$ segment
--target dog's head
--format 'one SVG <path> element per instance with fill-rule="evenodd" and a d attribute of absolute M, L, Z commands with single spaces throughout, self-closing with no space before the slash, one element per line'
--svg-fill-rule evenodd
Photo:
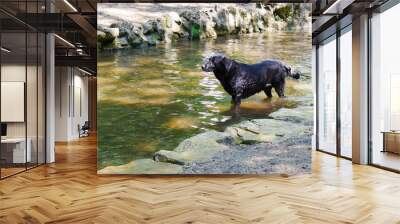
<path fill-rule="evenodd" d="M 299 79 L 301 75 L 301 73 L 299 71 L 295 70 L 293 70 L 292 73 L 291 72 L 293 78 L 295 79 Z"/>
<path fill-rule="evenodd" d="M 201 67 L 202 70 L 206 72 L 213 72 L 217 70 L 228 72 L 231 70 L 234 64 L 234 61 L 230 59 L 223 55 L 215 55 L 205 59 L 204 63 Z"/>
<path fill-rule="evenodd" d="M 285 70 L 287 74 L 287 76 L 291 77 L 295 79 L 299 79 L 301 74 L 300 72 L 296 70 L 292 70 L 292 68 L 290 66 L 284 65 Z"/>

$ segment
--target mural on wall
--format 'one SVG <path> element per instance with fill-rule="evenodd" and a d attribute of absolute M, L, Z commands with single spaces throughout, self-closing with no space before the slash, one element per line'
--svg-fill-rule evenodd
<path fill-rule="evenodd" d="M 228 3 L 218 4 L 206 3 L 103 3 L 98 5 L 98 174 L 285 174 L 289 175 L 309 173 L 311 165 L 311 138 L 313 126 L 313 100 L 311 78 L 311 4 L 272 4 L 250 3 L 244 4 Z"/>

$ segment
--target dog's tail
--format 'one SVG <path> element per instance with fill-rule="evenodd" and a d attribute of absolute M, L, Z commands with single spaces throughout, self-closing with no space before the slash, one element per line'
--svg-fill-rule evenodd
<path fill-rule="evenodd" d="M 295 79 L 299 79 L 301 74 L 299 71 L 293 70 L 292 70 L 290 66 L 284 65 L 284 66 L 286 70 L 286 74 L 287 76 Z"/>

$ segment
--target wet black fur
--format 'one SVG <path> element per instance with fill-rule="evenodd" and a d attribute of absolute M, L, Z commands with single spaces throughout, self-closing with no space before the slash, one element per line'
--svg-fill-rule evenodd
<path fill-rule="evenodd" d="M 285 78 L 288 76 L 298 79 L 301 75 L 297 72 L 292 73 L 291 68 L 279 61 L 273 60 L 267 60 L 254 64 L 247 64 L 238 62 L 230 59 L 222 55 L 218 55 L 209 58 L 202 67 L 202 70 L 208 72 L 213 72 L 227 93 L 229 93 L 232 97 L 232 101 L 236 107 L 239 107 L 241 100 L 249 97 L 263 90 L 268 97 L 272 97 L 272 89 L 273 87 L 279 97 L 285 97 Z"/>

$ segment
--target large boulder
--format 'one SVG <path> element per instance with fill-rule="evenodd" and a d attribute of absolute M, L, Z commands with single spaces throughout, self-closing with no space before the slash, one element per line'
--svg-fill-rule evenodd
<path fill-rule="evenodd" d="M 143 33 L 144 27 L 143 29 L 143 25 L 139 24 L 135 24 L 128 22 L 123 22 L 119 23 L 110 25 L 113 27 L 118 27 L 119 31 L 119 38 L 122 44 L 126 44 L 126 42 L 131 46 L 135 47 L 137 46 L 141 46 L 148 43 L 146 36 Z"/>
<path fill-rule="evenodd" d="M 214 131 L 208 131 L 203 133 L 202 133 L 185 140 L 178 145 L 173 151 L 161 150 L 155 153 L 154 158 L 155 161 L 163 162 L 167 162 L 181 165 L 190 163 L 191 162 L 198 162 L 207 160 L 213 157 L 213 155 L 220 151 L 230 149 L 228 144 L 235 142 L 232 136 L 227 133 Z"/>
<path fill-rule="evenodd" d="M 187 31 L 191 39 L 196 39 L 213 38 L 217 37 L 217 34 L 214 29 L 215 25 L 213 18 L 215 16 L 215 12 L 212 10 L 185 10 L 187 11 L 183 11 L 180 15 L 182 23 L 182 27 Z"/>
<path fill-rule="evenodd" d="M 178 13 L 174 12 L 170 12 L 170 13 L 162 18 L 160 22 L 160 27 L 164 30 L 164 34 L 163 39 L 167 43 L 177 39 L 185 37 L 189 37 L 189 33 L 184 29 L 183 24 L 182 18 L 180 17 Z"/>
<path fill-rule="evenodd" d="M 174 164 L 168 163 L 158 162 L 151 159 L 138 159 L 140 160 L 135 160 L 127 164 L 122 165 L 118 166 L 109 166 L 102 169 L 98 171 L 98 174 L 177 174 L 182 173 L 182 166 Z"/>
<path fill-rule="evenodd" d="M 97 32 L 97 39 L 98 47 L 102 49 L 105 48 L 111 48 L 115 47 L 115 37 L 114 37 L 109 33 L 99 30 Z"/>
<path fill-rule="evenodd" d="M 231 14 L 227 8 L 221 8 L 217 11 L 217 15 L 218 16 L 214 17 L 216 26 L 216 29 L 217 33 L 222 35 L 227 34 L 233 33 L 233 32 L 235 29 L 235 18 L 233 14 Z"/>

